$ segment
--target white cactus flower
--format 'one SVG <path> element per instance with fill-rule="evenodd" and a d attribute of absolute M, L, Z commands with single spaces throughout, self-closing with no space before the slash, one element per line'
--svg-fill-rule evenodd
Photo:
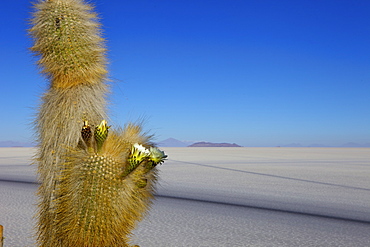
<path fill-rule="evenodd" d="M 132 160 L 133 158 L 135 161 L 140 163 L 142 161 L 150 155 L 150 151 L 140 144 L 136 143 L 135 143 L 132 148 L 131 151 Z"/>
<path fill-rule="evenodd" d="M 156 164 L 160 164 L 160 163 L 164 162 L 164 161 L 167 157 L 167 155 L 163 152 L 165 151 L 162 151 L 155 147 L 150 147 L 150 157 L 149 157 L 151 161 L 152 161 Z"/>

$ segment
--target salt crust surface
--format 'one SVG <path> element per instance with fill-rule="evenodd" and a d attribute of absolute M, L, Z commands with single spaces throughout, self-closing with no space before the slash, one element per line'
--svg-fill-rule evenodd
<path fill-rule="evenodd" d="M 366 148 L 163 148 L 170 158 L 160 168 L 160 181 L 155 202 L 149 215 L 138 226 L 134 233 L 133 242 L 143 247 L 150 246 L 370 246 L 370 149 Z M 36 167 L 30 164 L 35 148 L 0 148 L 0 224 L 4 225 L 5 246 L 19 247 L 34 246 L 34 216 L 37 200 L 35 193 L 37 188 L 35 171 Z"/>

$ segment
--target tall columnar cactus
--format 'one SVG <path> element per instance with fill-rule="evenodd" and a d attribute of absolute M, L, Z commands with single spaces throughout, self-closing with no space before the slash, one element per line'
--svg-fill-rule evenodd
<path fill-rule="evenodd" d="M 163 152 L 154 147 L 150 141 L 150 137 L 142 134 L 140 125 L 129 124 L 122 130 L 110 130 L 106 120 L 106 96 L 107 92 L 105 47 L 97 17 L 92 8 L 82 0 L 40 0 L 35 5 L 30 32 L 35 42 L 31 49 L 39 59 L 38 64 L 42 72 L 50 82 L 49 88 L 42 98 L 42 102 L 35 124 L 37 130 L 39 145 L 37 157 L 39 180 L 41 184 L 38 191 L 39 198 L 38 227 L 38 246 L 62 247 L 75 246 L 129 246 L 129 236 L 137 221 L 141 220 L 150 205 L 157 176 L 156 165 L 162 163 L 166 156 Z"/>

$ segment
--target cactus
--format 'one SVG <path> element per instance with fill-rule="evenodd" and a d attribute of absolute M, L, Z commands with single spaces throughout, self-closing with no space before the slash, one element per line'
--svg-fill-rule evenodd
<path fill-rule="evenodd" d="M 38 65 L 50 83 L 47 91 L 43 96 L 35 124 L 39 145 L 35 161 L 38 165 L 38 177 L 40 184 L 38 191 L 39 203 L 37 218 L 38 222 L 38 246 L 77 246 L 129 246 L 131 232 L 138 221 L 142 219 L 150 206 L 157 179 L 156 165 L 162 163 L 167 156 L 150 142 L 150 137 L 142 133 L 140 124 L 129 124 L 123 129 L 110 130 L 107 124 L 106 103 L 107 87 L 106 50 L 97 16 L 93 11 L 93 8 L 82 0 L 40 0 L 35 4 L 30 31 L 34 43 L 30 50 L 38 57 Z"/>

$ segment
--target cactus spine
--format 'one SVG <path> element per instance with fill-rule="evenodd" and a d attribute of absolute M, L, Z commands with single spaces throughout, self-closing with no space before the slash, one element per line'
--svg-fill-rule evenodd
<path fill-rule="evenodd" d="M 92 7 L 81 0 L 40 0 L 35 4 L 30 33 L 35 43 L 31 49 L 38 58 L 38 65 L 50 83 L 48 90 L 44 95 L 35 124 L 39 141 L 39 147 L 37 157 L 39 180 L 41 184 L 38 190 L 39 199 L 38 226 L 38 246 L 62 247 L 71 246 L 129 246 L 129 236 L 137 221 L 141 219 L 150 205 L 157 176 L 155 165 L 163 162 L 166 156 L 150 143 L 150 137 L 142 134 L 140 125 L 128 124 L 125 129 L 109 131 L 106 121 L 106 95 L 108 91 L 106 81 L 106 51 L 99 24 Z"/>

